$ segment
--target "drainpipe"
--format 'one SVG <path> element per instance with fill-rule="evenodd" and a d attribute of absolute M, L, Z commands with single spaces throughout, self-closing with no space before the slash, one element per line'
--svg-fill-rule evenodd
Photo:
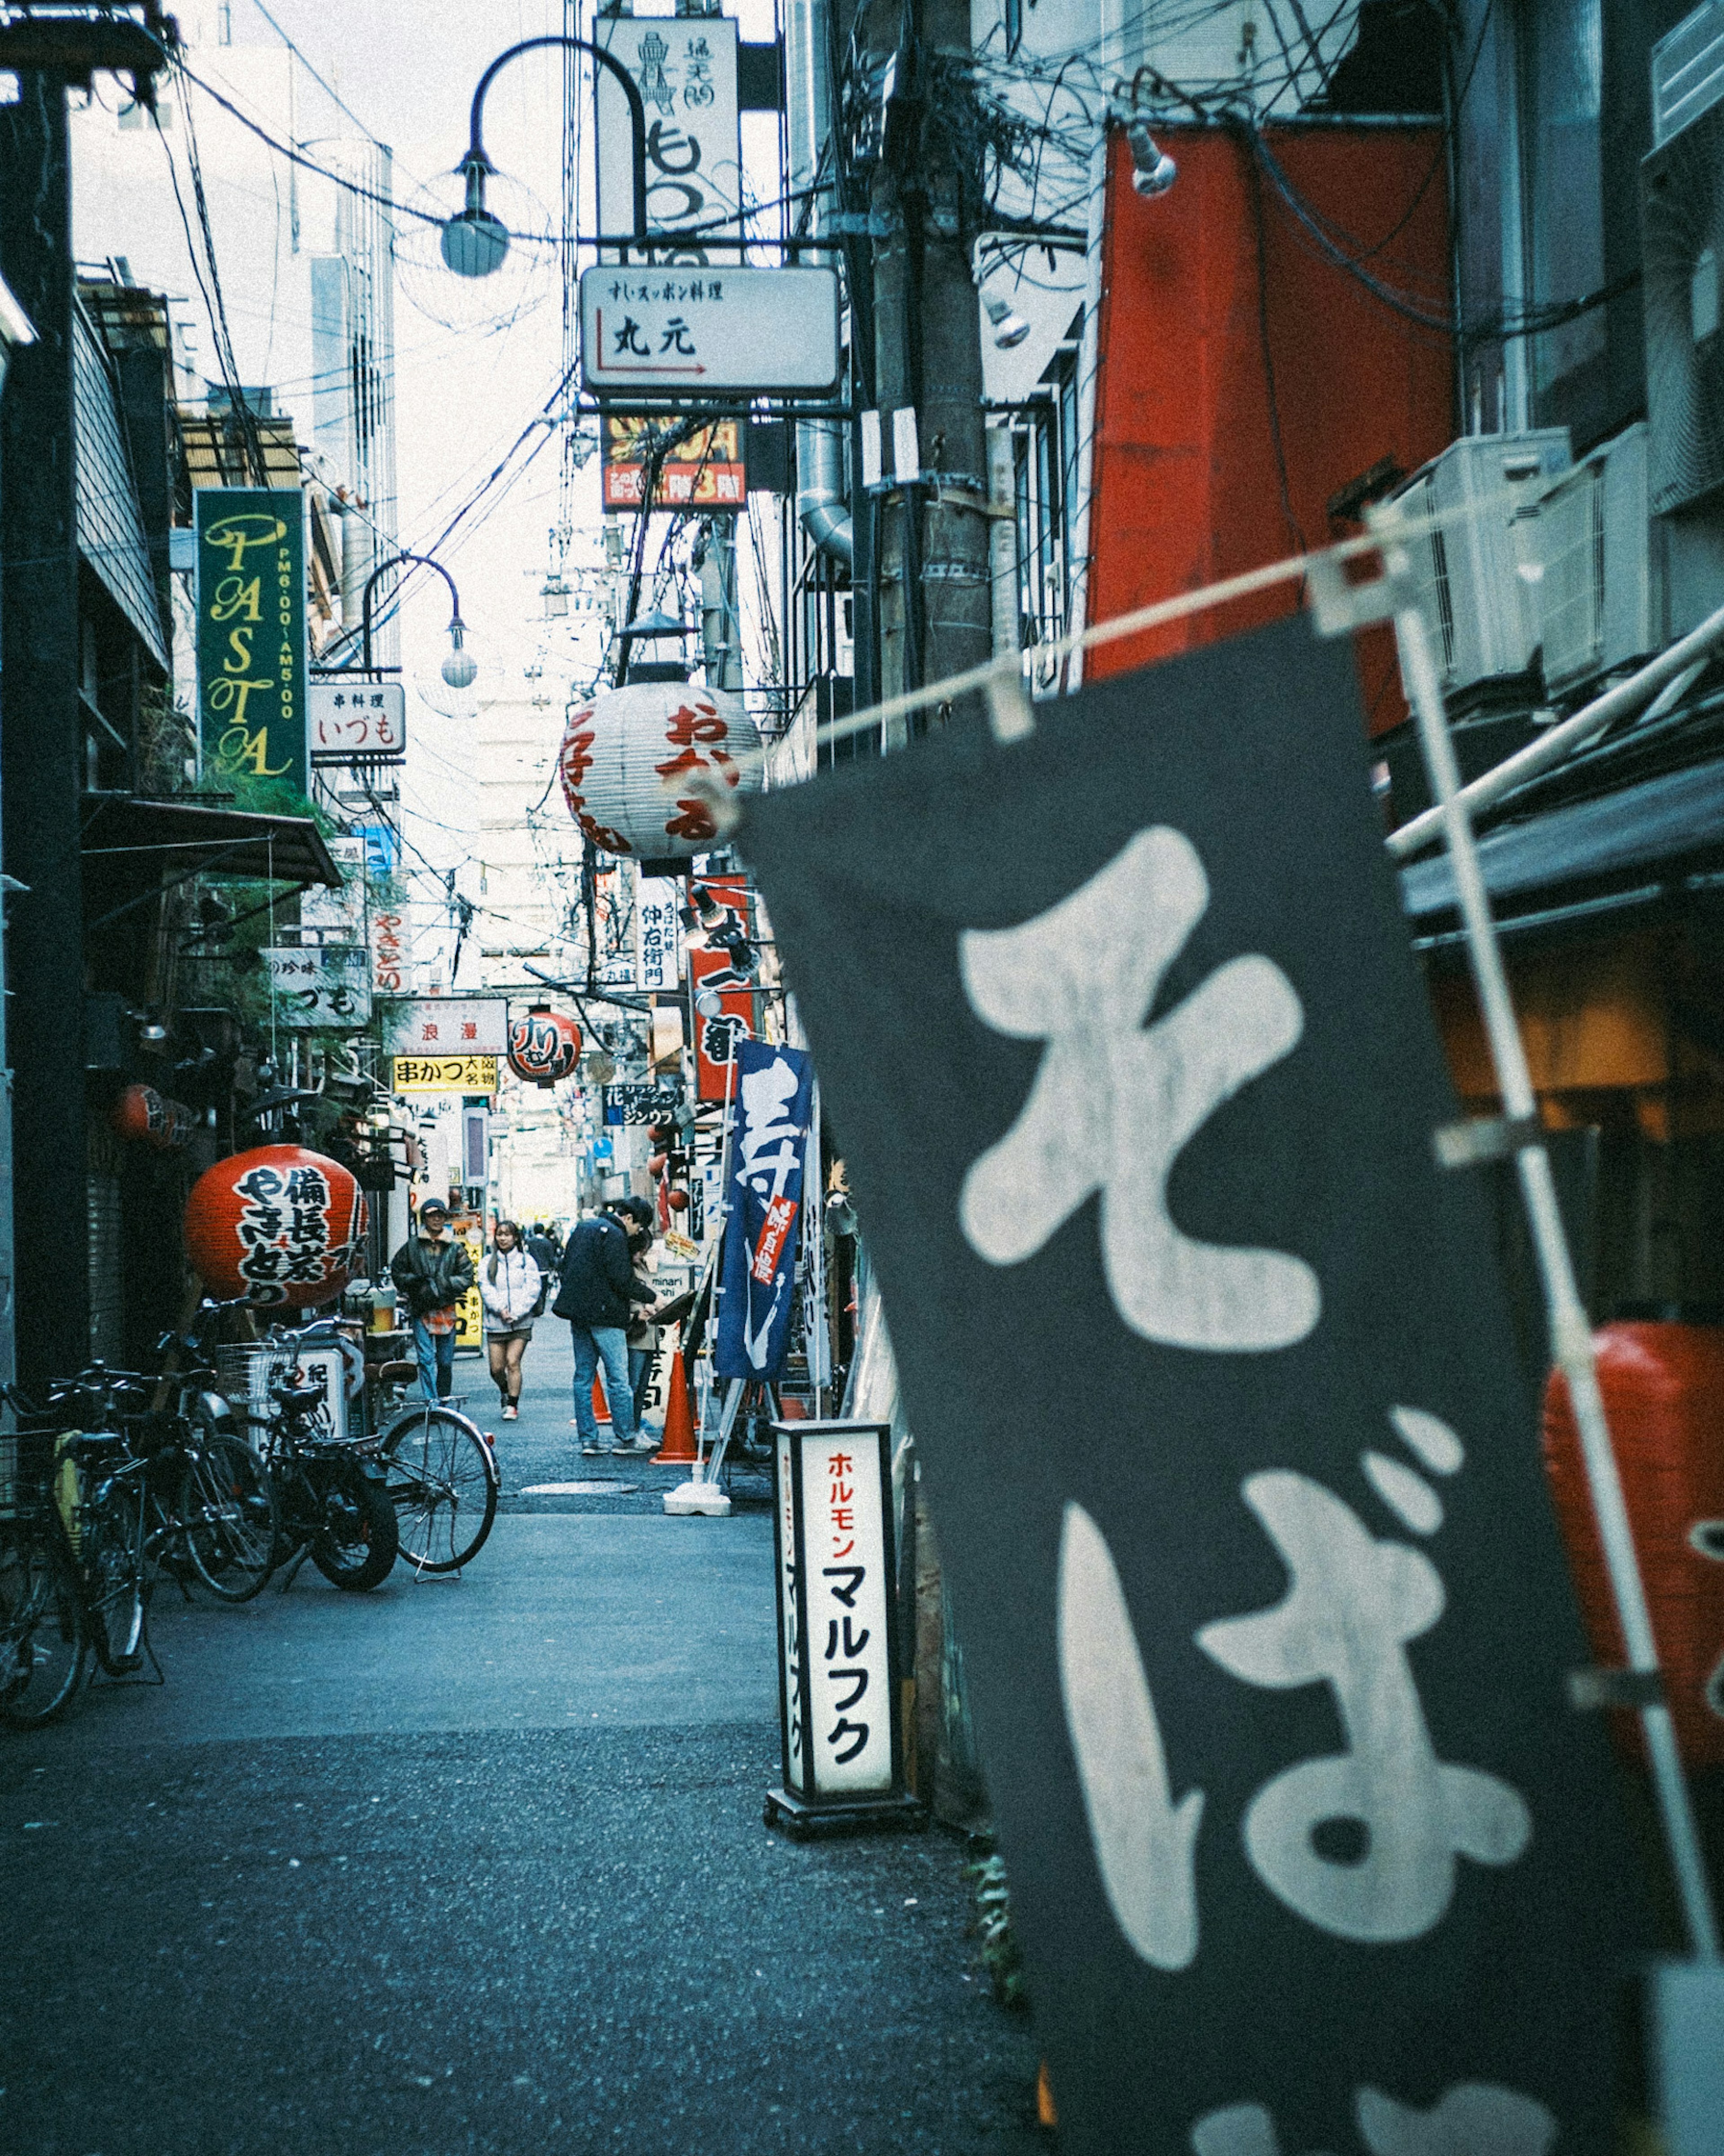
<path fill-rule="evenodd" d="M 793 194 L 813 187 L 820 174 L 822 149 L 830 136 L 832 103 L 824 0 L 790 0 L 786 22 L 787 113 L 789 188 Z M 844 489 L 843 444 L 836 424 L 806 420 L 797 426 L 798 518 L 812 544 L 848 565 L 854 557 L 853 522 Z M 818 201 L 809 202 L 806 229 L 818 234 L 823 222 Z"/>

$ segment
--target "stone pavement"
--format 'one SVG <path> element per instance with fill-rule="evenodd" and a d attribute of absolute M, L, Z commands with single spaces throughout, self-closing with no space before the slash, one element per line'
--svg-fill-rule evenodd
<path fill-rule="evenodd" d="M 151 1622 L 167 1686 L 96 1686 L 58 1728 L 0 1735 L 0 1898 L 8 1941 L 0 2026 L 0 2148 L 9 2156 L 439 2156 L 595 2150 L 1023 2156 L 1048 2146 L 1033 2122 L 1035 2049 L 1029 2025 L 994 2005 L 975 1958 L 962 1848 L 939 1832 L 796 1846 L 763 1829 L 760 1800 L 778 1766 L 769 1517 L 747 1505 L 728 1521 L 664 1519 L 657 1491 L 676 1475 L 632 1462 L 583 1460 L 569 1428 L 567 1336 L 541 1327 L 521 1421 L 497 1428 L 506 1491 L 542 1481 L 601 1481 L 609 1490 L 510 1502 L 484 1552 L 462 1579 L 413 1581 L 401 1568 L 372 1597 L 341 1596 L 313 1572 L 238 1610 L 158 1593 Z"/>

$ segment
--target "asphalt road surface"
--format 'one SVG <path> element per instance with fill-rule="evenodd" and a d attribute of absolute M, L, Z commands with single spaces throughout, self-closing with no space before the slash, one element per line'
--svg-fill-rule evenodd
<path fill-rule="evenodd" d="M 1034 2122 L 1034 2041 L 1029 2023 L 995 2005 L 976 1958 L 962 1848 L 941 1832 L 795 1845 L 762 1825 L 762 1795 L 778 1772 L 769 1519 L 758 1481 L 740 1475 L 731 1519 L 666 1519 L 657 1501 L 672 1471 L 580 1455 L 571 1428 L 564 1328 L 541 1325 L 521 1421 L 500 1426 L 468 1362 L 457 1369 L 499 1442 L 506 1501 L 489 1544 L 463 1578 L 415 1582 L 401 1568 L 371 1597 L 341 1595 L 307 1567 L 292 1589 L 235 1609 L 158 1592 L 151 1620 L 166 1686 L 96 1684 L 60 1727 L 0 1740 L 0 1898 L 6 1942 L 0 2006 L 0 2148 L 8 2156 L 525 2156 L 541 2150 L 1027 2156 L 1049 2145 Z"/>

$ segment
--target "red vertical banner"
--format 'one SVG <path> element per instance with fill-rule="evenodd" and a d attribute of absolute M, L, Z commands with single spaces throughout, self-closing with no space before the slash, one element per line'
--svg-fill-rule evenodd
<path fill-rule="evenodd" d="M 736 1040 L 754 1037 L 756 1032 L 755 994 L 751 987 L 731 985 L 738 980 L 726 952 L 690 946 L 689 952 L 697 1098 L 703 1101 L 724 1101 L 731 1091 L 731 1071 Z M 709 1002 L 716 995 L 719 1008 L 715 1013 L 701 1008 L 703 998 Z"/>

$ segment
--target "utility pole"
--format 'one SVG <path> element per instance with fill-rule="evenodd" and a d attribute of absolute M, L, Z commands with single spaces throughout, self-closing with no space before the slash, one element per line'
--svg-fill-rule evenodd
<path fill-rule="evenodd" d="M 885 494 L 879 546 L 880 694 L 886 698 L 986 661 L 992 655 L 988 498 L 978 306 L 971 275 L 972 220 L 980 211 L 981 174 L 962 169 L 960 133 L 949 125 L 957 90 L 951 78 L 971 57 L 969 0 L 871 0 L 868 19 L 868 65 L 885 69 L 882 134 L 872 187 L 875 380 L 888 474 L 896 469 L 895 413 L 914 410 L 920 477 Z M 890 739 L 922 732 L 938 712 L 917 714 Z"/>
<path fill-rule="evenodd" d="M 17 102 L 0 107 L 0 271 L 35 327 L 38 339 L 12 358 L 0 413 L 0 675 L 5 695 L 0 760 L 6 873 L 27 887 L 8 900 L 9 1034 L 16 1065 L 14 1224 L 18 1250 L 31 1255 L 18 1281 L 18 1373 L 27 1392 L 85 1364 L 90 1348 L 86 1209 L 84 934 L 80 814 L 84 732 L 80 708 L 79 588 L 74 437 L 73 269 L 66 80 L 59 73 L 20 70 Z"/>

